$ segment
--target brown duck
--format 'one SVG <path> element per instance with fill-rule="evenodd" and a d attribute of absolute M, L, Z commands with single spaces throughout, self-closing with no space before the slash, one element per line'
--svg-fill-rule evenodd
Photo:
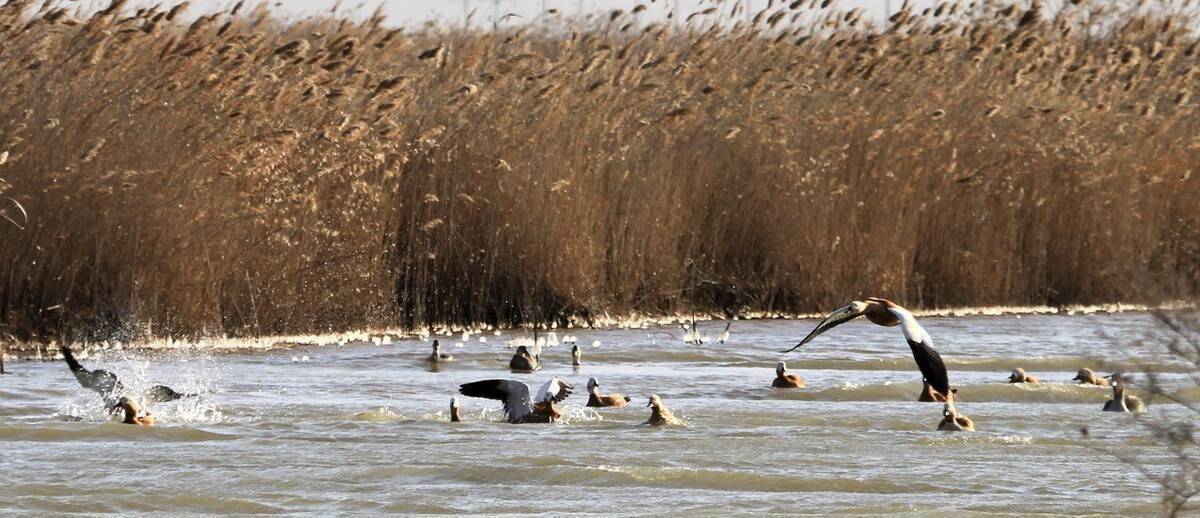
<path fill-rule="evenodd" d="M 124 424 L 131 424 L 143 426 L 154 426 L 156 421 L 155 417 L 148 413 L 141 415 L 141 410 L 139 406 L 133 399 L 126 397 L 121 397 L 115 407 L 123 411 L 123 418 L 121 422 Z"/>
<path fill-rule="evenodd" d="M 658 395 L 651 395 L 647 406 L 652 409 L 652 413 L 649 419 L 644 424 L 653 426 L 676 425 L 683 425 L 682 421 L 676 417 L 667 409 Z"/>
<path fill-rule="evenodd" d="M 975 427 L 972 420 L 967 416 L 959 414 L 953 402 L 954 398 L 952 394 L 944 404 L 943 418 L 936 429 L 939 431 L 975 431 Z"/>
<path fill-rule="evenodd" d="M 776 372 L 776 376 L 771 385 L 775 388 L 804 388 L 806 385 L 805 381 L 799 376 L 794 374 L 788 374 L 785 362 L 781 361 L 777 363 Z"/>
<path fill-rule="evenodd" d="M 1018 367 L 1012 371 L 1008 380 L 1008 383 L 1013 384 L 1025 383 L 1032 384 L 1039 384 L 1039 379 L 1035 376 L 1027 374 L 1023 368 Z"/>
<path fill-rule="evenodd" d="M 595 377 L 591 377 L 588 382 L 589 399 L 586 406 L 591 407 L 624 407 L 632 400 L 628 397 L 618 394 L 601 395 L 598 390 L 599 385 Z"/>
<path fill-rule="evenodd" d="M 1090 369 L 1084 368 L 1079 370 L 1073 381 L 1078 381 L 1081 385 L 1109 386 L 1110 382 L 1105 378 L 1099 377 Z"/>

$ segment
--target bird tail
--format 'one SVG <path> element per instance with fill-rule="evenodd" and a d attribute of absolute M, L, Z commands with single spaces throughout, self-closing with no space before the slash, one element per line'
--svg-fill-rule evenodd
<path fill-rule="evenodd" d="M 65 360 L 72 372 L 88 372 L 77 360 L 68 346 L 62 344 L 61 350 Z"/>
<path fill-rule="evenodd" d="M 627 404 L 633 400 L 629 397 L 627 396 L 624 396 L 624 398 Z"/>

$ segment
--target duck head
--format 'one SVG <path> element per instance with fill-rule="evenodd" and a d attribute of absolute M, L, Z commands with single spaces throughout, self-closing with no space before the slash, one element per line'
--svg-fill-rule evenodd
<path fill-rule="evenodd" d="M 589 393 L 594 393 L 598 389 L 599 385 L 598 381 L 594 377 L 590 377 L 588 381 L 587 386 Z"/>
<path fill-rule="evenodd" d="M 785 374 L 786 370 L 786 366 L 785 362 L 781 361 L 777 363 L 776 372 L 777 376 L 781 377 Z"/>
<path fill-rule="evenodd" d="M 1027 381 L 1027 375 L 1023 368 L 1018 367 L 1011 372 L 1009 379 L 1009 383 L 1021 383 Z"/>

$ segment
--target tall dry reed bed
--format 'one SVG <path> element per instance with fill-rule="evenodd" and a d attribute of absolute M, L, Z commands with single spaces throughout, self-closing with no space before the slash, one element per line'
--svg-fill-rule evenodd
<path fill-rule="evenodd" d="M 687 18 L 686 26 L 659 25 L 661 1 L 644 12 L 616 12 L 588 21 L 548 20 L 541 26 L 490 31 L 388 28 L 378 16 L 362 23 L 334 18 L 285 22 L 259 9 L 186 16 L 183 8 L 132 10 L 118 2 L 97 13 L 9 0 L 0 15 L 0 211 L 0 330 L 28 340 L 66 330 L 91 338 L 114 333 L 282 333 L 382 325 L 481 322 L 515 323 L 632 312 L 779 310 L 812 311 L 863 294 L 882 294 L 916 306 L 1080 303 L 1130 300 L 1136 283 L 1168 281 L 1167 298 L 1196 293 L 1200 270 L 1200 146 L 1194 92 L 1200 67 L 1193 6 L 1186 2 L 1067 2 L 1060 8 L 993 2 L 947 4 L 926 12 L 907 10 L 879 27 L 815 0 L 779 3 L 738 25 L 740 5 L 724 1 Z"/>

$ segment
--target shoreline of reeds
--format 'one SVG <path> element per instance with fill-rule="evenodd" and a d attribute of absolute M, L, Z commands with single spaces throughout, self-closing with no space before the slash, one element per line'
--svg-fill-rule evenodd
<path fill-rule="evenodd" d="M 381 18 L 281 21 L 263 9 L 234 9 L 184 18 L 179 8 L 127 10 L 121 2 L 95 13 L 9 0 L 0 14 L 0 118 L 0 332 L 22 341 L 128 339 L 137 336 L 267 336 L 371 328 L 413 328 L 481 322 L 499 326 L 594 321 L 606 315 L 699 312 L 733 316 L 754 313 L 814 313 L 855 297 L 879 295 L 915 308 L 1156 302 L 1189 298 L 1200 284 L 1200 180 L 1191 170 L 1200 160 L 1194 90 L 1200 69 L 1195 10 L 1164 2 L 1067 3 L 1054 12 L 1022 2 L 903 11 L 882 27 L 805 1 L 779 4 L 753 16 L 752 27 L 716 20 L 724 11 L 692 16 L 683 28 L 655 23 L 646 13 L 613 12 L 599 20 L 491 31 L 389 28 Z"/>

